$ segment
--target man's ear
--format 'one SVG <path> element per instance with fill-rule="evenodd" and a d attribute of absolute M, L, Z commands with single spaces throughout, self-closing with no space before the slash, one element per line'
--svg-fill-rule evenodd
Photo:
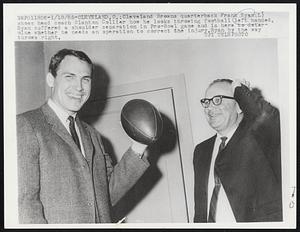
<path fill-rule="evenodd" d="M 48 85 L 50 88 L 54 87 L 54 82 L 55 78 L 49 71 L 46 77 L 46 81 Z"/>

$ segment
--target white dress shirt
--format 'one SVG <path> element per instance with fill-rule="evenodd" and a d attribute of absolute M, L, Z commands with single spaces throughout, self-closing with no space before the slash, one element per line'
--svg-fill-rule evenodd
<path fill-rule="evenodd" d="M 68 118 L 70 115 L 67 112 L 58 105 L 50 98 L 49 97 L 47 104 L 48 102 L 48 104 L 58 117 L 69 133 L 71 134 L 69 127 L 69 122 Z M 80 145 L 81 151 L 84 157 L 85 157 L 84 147 L 83 146 L 81 137 L 79 129 L 75 121 L 75 129 L 79 139 L 80 143 Z M 75 113 L 70 116 L 72 116 L 74 117 L 75 120 L 76 115 L 76 113 Z"/>
<path fill-rule="evenodd" d="M 233 212 L 228 199 L 225 191 L 222 185 L 222 183 L 220 189 L 218 196 L 217 206 L 216 209 L 216 216 L 215 218 L 216 222 L 236 222 Z M 208 183 L 208 199 L 207 216 L 208 218 L 209 212 L 209 208 L 212 195 L 215 184 L 214 175 L 214 166 L 216 158 L 218 154 L 219 147 L 221 143 L 221 137 L 222 137 L 226 136 L 227 138 L 225 142 L 225 147 L 229 141 L 237 128 L 237 126 L 231 130 L 227 135 L 223 135 L 217 134 L 217 135 L 214 146 L 210 167 Z"/>

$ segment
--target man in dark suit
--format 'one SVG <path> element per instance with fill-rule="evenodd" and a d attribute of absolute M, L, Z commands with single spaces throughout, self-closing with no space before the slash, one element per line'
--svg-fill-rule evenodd
<path fill-rule="evenodd" d="M 247 81 L 219 79 L 211 83 L 206 91 L 205 98 L 201 100 L 208 123 L 218 134 L 197 145 L 194 151 L 194 163 L 195 185 L 194 191 L 195 207 L 194 222 L 249 222 L 282 221 L 281 165 L 280 126 L 279 111 L 263 99 L 258 91 L 250 90 Z"/>
<path fill-rule="evenodd" d="M 19 223 L 111 223 L 110 209 L 136 182 L 149 166 L 147 159 L 143 154 L 147 146 L 134 141 L 131 147 L 127 150 L 118 164 L 114 168 L 109 155 L 105 153 L 102 143 L 100 134 L 93 128 L 78 118 L 77 113 L 90 96 L 92 79 L 92 62 L 86 54 L 80 51 L 64 49 L 54 55 L 51 59 L 47 76 L 47 83 L 51 88 L 51 96 L 45 104 L 37 109 L 23 113 L 17 116 L 18 169 Z"/>

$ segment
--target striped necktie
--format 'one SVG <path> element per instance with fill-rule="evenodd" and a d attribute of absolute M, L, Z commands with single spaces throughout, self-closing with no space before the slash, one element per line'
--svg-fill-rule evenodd
<path fill-rule="evenodd" d="M 81 152 L 81 150 L 80 144 L 78 136 L 76 132 L 75 125 L 75 121 L 73 117 L 71 116 L 69 116 L 68 119 L 70 123 L 69 122 L 69 127 L 72 137 L 74 141 L 78 147 Z"/>
<path fill-rule="evenodd" d="M 216 170 L 214 167 L 214 173 L 215 187 L 214 187 L 210 203 L 209 213 L 208 222 L 215 222 L 216 213 L 217 207 L 218 195 L 220 190 L 221 184 L 220 178 L 218 176 L 216 172 Z M 221 151 L 225 148 L 225 142 L 227 138 L 228 137 L 221 137 L 221 143 L 219 147 L 218 156 Z"/>

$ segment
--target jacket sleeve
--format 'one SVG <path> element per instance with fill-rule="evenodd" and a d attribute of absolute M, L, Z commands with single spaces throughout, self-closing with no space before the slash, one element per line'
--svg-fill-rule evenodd
<path fill-rule="evenodd" d="M 251 129 L 257 133 L 261 134 L 264 138 L 267 137 L 272 140 L 268 142 L 271 142 L 275 145 L 280 143 L 280 118 L 278 109 L 271 105 L 269 102 L 265 101 L 259 92 L 254 90 L 250 91 L 246 86 L 242 85 L 241 87 L 236 87 L 235 91 L 234 96 L 237 101 L 247 120 L 251 121 L 252 125 Z"/>
<path fill-rule="evenodd" d="M 130 147 L 125 153 L 120 161 L 115 166 L 113 171 L 110 176 L 109 186 L 111 202 L 113 206 L 125 195 L 127 191 L 131 189 L 133 186 L 143 174 L 145 172 L 149 165 L 148 161 L 144 158 L 142 159 L 138 157 L 138 154 L 135 154 L 133 150 Z"/>
<path fill-rule="evenodd" d="M 106 164 L 106 171 L 109 184 L 109 190 L 111 203 L 113 207 L 133 186 L 144 173 L 149 166 L 149 163 L 146 157 L 141 158 L 130 148 L 126 151 L 119 162 L 113 167 L 112 161 L 110 155 L 105 152 L 100 137 L 100 141 L 104 156 Z"/>
<path fill-rule="evenodd" d="M 250 90 L 244 85 L 235 88 L 234 96 L 244 114 L 245 119 L 249 122 L 252 135 L 255 137 L 257 142 L 264 152 L 272 167 L 279 181 L 281 181 L 281 149 L 280 126 L 280 119 L 279 110 L 268 102 L 264 100 L 260 93 L 257 89 Z"/>
<path fill-rule="evenodd" d="M 39 155 L 39 146 L 37 138 L 32 127 L 30 123 L 26 118 L 21 116 L 17 116 L 17 149 L 18 153 L 17 157 L 18 161 L 18 195 L 19 217 L 19 223 L 25 224 L 26 223 L 34 224 L 47 223 L 47 221 L 44 216 L 42 203 L 41 203 L 39 194 L 40 190 Z"/>

